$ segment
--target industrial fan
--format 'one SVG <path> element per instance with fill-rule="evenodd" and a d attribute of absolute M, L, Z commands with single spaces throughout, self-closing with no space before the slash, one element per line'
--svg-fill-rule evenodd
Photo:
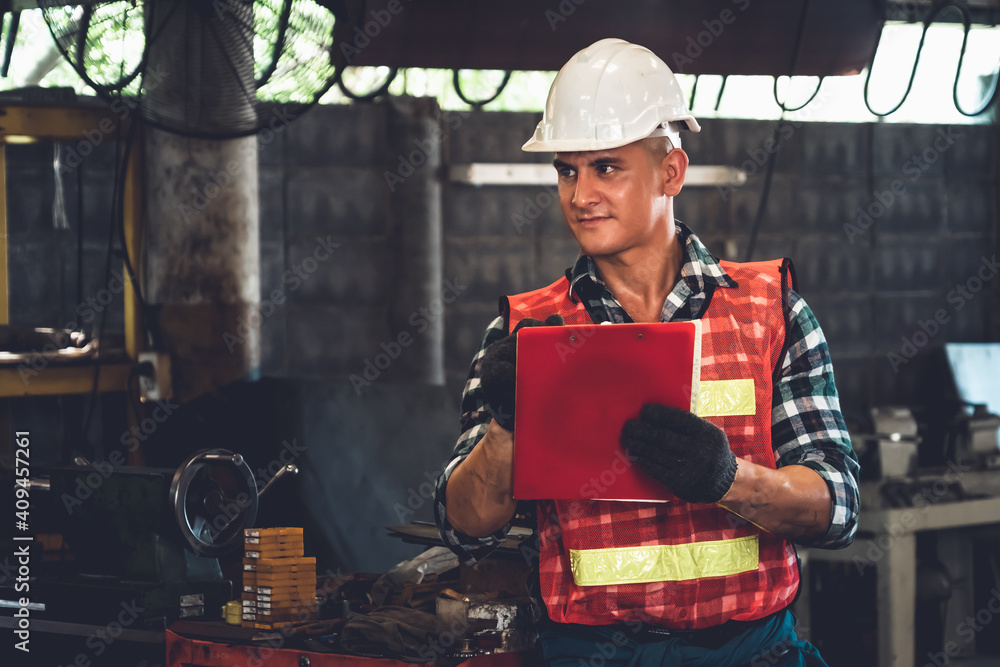
<path fill-rule="evenodd" d="M 69 5 L 63 0 L 39 0 L 47 24 L 60 51 L 87 84 L 123 112 L 136 112 L 143 121 L 162 129 L 188 136 L 219 139 L 247 136 L 295 117 L 317 101 L 336 82 L 346 65 L 341 49 L 334 47 L 363 16 L 365 0 L 104 0 Z"/>

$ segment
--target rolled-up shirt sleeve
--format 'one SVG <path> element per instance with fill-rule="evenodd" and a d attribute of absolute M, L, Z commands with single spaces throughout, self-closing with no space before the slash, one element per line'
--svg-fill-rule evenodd
<path fill-rule="evenodd" d="M 454 528 L 448 520 L 446 499 L 448 482 L 453 472 L 484 437 L 492 417 L 487 408 L 480 380 L 480 364 L 486 349 L 492 343 L 505 337 L 502 318 L 497 317 L 486 330 L 479 350 L 473 359 L 463 392 L 461 424 L 462 431 L 448 461 L 436 482 L 434 509 L 436 522 L 441 538 L 465 565 L 472 565 L 494 551 L 504 540 L 510 528 L 509 523 L 497 532 L 485 537 L 468 536 Z"/>
<path fill-rule="evenodd" d="M 844 548 L 852 543 L 856 534 L 860 501 L 858 482 L 859 466 L 841 410 L 827 342 L 813 313 L 801 296 L 792 291 L 789 296 L 788 347 L 774 391 L 772 411 L 772 441 L 778 466 L 801 465 L 815 470 L 827 484 L 832 502 L 829 529 L 825 534 L 810 540 L 796 540 L 805 546 L 831 549 Z"/>

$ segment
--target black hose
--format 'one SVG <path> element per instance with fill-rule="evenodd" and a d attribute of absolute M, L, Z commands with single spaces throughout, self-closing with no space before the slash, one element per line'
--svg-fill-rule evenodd
<path fill-rule="evenodd" d="M 495 100 L 503 91 L 511 78 L 512 70 L 507 70 L 502 81 L 492 96 L 476 101 L 471 100 L 466 97 L 461 89 L 460 78 L 460 69 L 455 69 L 453 75 L 453 85 L 457 94 L 462 101 L 476 109 L 478 109 Z"/>

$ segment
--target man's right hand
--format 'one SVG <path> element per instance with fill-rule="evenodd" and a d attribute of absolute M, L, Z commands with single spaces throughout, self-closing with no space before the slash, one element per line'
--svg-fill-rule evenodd
<path fill-rule="evenodd" d="M 492 419 L 485 435 L 469 454 L 467 458 L 456 467 L 447 485 L 446 500 L 446 511 L 449 522 L 455 529 L 472 537 L 485 537 L 501 529 L 514 515 L 517 504 L 512 495 L 513 469 L 513 435 Z"/>
<path fill-rule="evenodd" d="M 555 314 L 548 316 L 544 322 L 534 318 L 528 318 L 521 320 L 510 335 L 492 344 L 486 349 L 481 364 L 481 384 L 489 408 L 498 424 L 507 431 L 513 431 L 514 424 L 516 374 L 516 334 L 521 328 L 531 326 L 560 326 L 565 323 L 561 315 Z"/>

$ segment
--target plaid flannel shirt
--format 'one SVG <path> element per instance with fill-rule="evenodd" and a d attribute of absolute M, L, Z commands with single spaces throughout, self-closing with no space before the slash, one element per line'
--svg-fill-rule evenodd
<path fill-rule="evenodd" d="M 814 470 L 826 481 L 832 501 L 830 528 L 825 534 L 808 542 L 797 541 L 807 546 L 835 549 L 850 546 L 856 532 L 859 506 L 858 464 L 840 408 L 828 346 L 814 314 L 800 295 L 790 290 L 788 308 L 788 348 L 773 395 L 772 418 L 772 441 L 777 467 L 800 464 Z M 461 534 L 448 522 L 445 503 L 447 483 L 453 471 L 482 439 L 492 418 L 480 384 L 480 364 L 487 346 L 505 337 L 504 321 L 498 316 L 487 328 L 478 352 L 474 356 L 462 399 L 461 433 L 449 461 L 437 479 L 434 513 L 443 541 L 469 566 L 492 552 L 504 540 L 511 524 L 489 536 L 478 538 Z M 707 298 L 715 287 L 735 285 L 717 260 L 684 224 L 676 223 L 685 258 L 679 279 L 663 305 L 661 322 L 699 319 Z M 594 323 L 630 321 L 626 312 L 598 277 L 593 259 L 583 254 L 566 274 L 578 296 L 581 281 L 593 281 L 600 289 L 587 291 L 602 294 L 599 299 L 587 300 L 585 306 Z"/>

